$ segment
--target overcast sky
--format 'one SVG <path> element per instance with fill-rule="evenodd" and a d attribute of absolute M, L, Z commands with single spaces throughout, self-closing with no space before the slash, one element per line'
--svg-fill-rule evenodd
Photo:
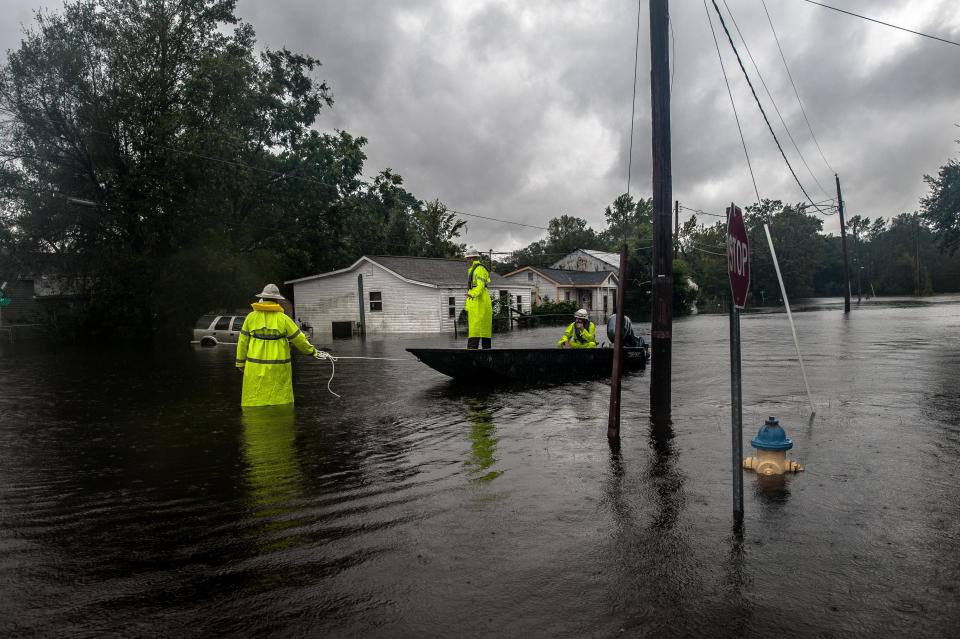
<path fill-rule="evenodd" d="M 368 138 L 366 176 L 388 167 L 403 176 L 405 188 L 424 201 L 438 198 L 453 210 L 541 227 L 562 214 L 585 218 L 596 231 L 604 229 L 604 208 L 627 189 L 638 12 L 640 25 L 630 193 L 636 198 L 651 196 L 650 54 L 647 0 L 621 0 L 239 0 L 237 14 L 256 29 L 259 45 L 310 54 L 323 61 L 315 77 L 330 84 L 336 102 L 315 123 L 322 132 L 339 129 Z M 928 189 L 922 178 L 960 154 L 960 48 L 796 0 L 757 0 L 717 0 L 776 134 L 801 183 L 815 203 L 835 198 L 834 171 L 840 176 L 847 215 L 888 218 L 916 210 Z M 757 200 L 703 0 L 672 0 L 671 11 L 673 197 L 684 207 L 720 214 L 730 201 L 745 206 Z M 778 151 L 708 0 L 760 196 L 795 203 L 807 200 Z M 960 43 L 960 7 L 957 0 L 825 0 L 825 4 Z M 483 250 L 505 251 L 520 248 L 547 235 L 544 230 L 464 216 L 468 226 L 462 240 Z M 20 24 L 31 24 L 38 0 L 3 0 L 0 51 L 19 44 Z M 837 215 L 825 217 L 825 232 L 839 234 Z M 774 32 L 790 70 L 788 76 Z M 699 217 L 709 225 L 718 218 Z"/>

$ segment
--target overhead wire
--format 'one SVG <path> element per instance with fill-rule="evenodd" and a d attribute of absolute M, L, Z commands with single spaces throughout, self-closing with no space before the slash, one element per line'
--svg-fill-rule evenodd
<path fill-rule="evenodd" d="M 713 5 L 742 71 L 753 96 L 772 136 L 791 174 L 806 198 L 819 210 L 797 176 L 785 153 L 781 144 L 757 95 L 752 82 L 734 43 L 730 32 L 715 0 L 711 0 Z"/>
<path fill-rule="evenodd" d="M 640 20 L 642 5 L 642 0 L 638 0 L 637 26 L 636 31 L 635 58 L 635 62 L 633 74 L 633 87 L 630 134 L 628 165 L 628 177 L 626 194 L 629 196 L 631 187 L 632 167 L 632 157 L 634 133 L 636 96 L 637 90 L 637 82 L 640 30 Z"/>
<path fill-rule="evenodd" d="M 726 0 L 723 0 L 726 9 L 733 23 L 747 54 L 751 61 L 759 79 L 791 143 L 804 166 L 811 177 L 823 193 L 829 197 L 829 195 L 819 181 L 809 166 L 794 138 L 773 96 L 764 79 L 761 71 L 753 56 L 745 37 L 738 24 Z"/>
<path fill-rule="evenodd" d="M 788 77 L 795 94 L 802 114 L 815 145 L 819 153 L 825 164 L 831 173 L 837 174 L 825 157 L 811 126 L 795 83 L 786 60 L 775 28 L 764 0 L 761 0 L 782 61 Z"/>
<path fill-rule="evenodd" d="M 896 29 L 900 30 L 955 46 L 960 46 L 960 42 L 956 42 L 939 37 L 913 30 L 890 23 L 872 18 L 866 16 L 811 0 L 804 0 L 807 2 L 825 8 L 876 23 Z"/>
<path fill-rule="evenodd" d="M 704 5 L 715 44 L 719 60 L 737 125 L 739 134 L 757 199 L 759 203 L 761 200 L 755 177 L 743 134 L 742 129 L 730 86 L 723 62 L 711 16 L 705 0 Z"/>

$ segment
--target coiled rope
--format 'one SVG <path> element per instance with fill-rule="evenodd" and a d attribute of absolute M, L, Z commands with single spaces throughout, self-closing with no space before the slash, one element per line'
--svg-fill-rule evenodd
<path fill-rule="evenodd" d="M 386 358 L 372 357 L 350 356 L 344 356 L 338 357 L 324 351 L 317 349 L 315 359 L 326 359 L 330 361 L 331 365 L 331 375 L 328 381 L 327 388 L 330 393 L 339 399 L 342 396 L 332 391 L 331 387 L 332 381 L 335 375 L 335 362 L 341 359 L 378 360 L 376 361 L 416 361 L 411 358 Z"/>

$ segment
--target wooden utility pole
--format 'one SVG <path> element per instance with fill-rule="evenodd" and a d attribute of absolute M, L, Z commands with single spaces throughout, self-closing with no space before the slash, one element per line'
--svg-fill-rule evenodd
<path fill-rule="evenodd" d="M 673 278 L 670 222 L 672 197 L 669 61 L 669 0 L 650 0 L 651 81 L 652 133 L 652 157 L 653 229 L 654 235 L 652 267 L 652 307 L 650 408 L 654 416 L 667 417 L 671 412 L 672 307 Z"/>
<path fill-rule="evenodd" d="M 838 206 L 841 232 L 841 238 L 843 262 L 844 282 L 844 313 L 850 313 L 850 285 L 845 227 L 843 201 L 842 199 L 839 178 L 837 174 L 835 174 L 836 185 L 837 189 Z"/>
<path fill-rule="evenodd" d="M 678 242 L 679 234 L 679 202 L 678 200 L 674 202 L 674 234 L 673 238 L 674 242 L 674 247 L 673 258 L 678 259 L 678 254 L 679 246 Z"/>
<path fill-rule="evenodd" d="M 914 213 L 914 217 L 916 232 L 915 268 L 915 294 L 918 298 L 921 294 L 920 279 L 920 262 L 919 258 L 920 246 L 920 234 L 919 219 L 917 213 Z"/>
<path fill-rule="evenodd" d="M 623 330 L 624 322 L 624 284 L 626 280 L 628 249 L 627 245 L 623 243 L 620 253 L 620 261 L 618 277 L 613 365 L 611 377 L 611 390 L 608 417 L 608 440 L 619 440 L 620 418 L 621 384 Z"/>

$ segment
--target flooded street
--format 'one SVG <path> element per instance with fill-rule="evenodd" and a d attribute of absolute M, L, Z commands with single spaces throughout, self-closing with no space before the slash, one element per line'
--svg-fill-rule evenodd
<path fill-rule="evenodd" d="M 768 415 L 775 415 L 795 445 L 787 454 L 807 470 L 771 483 L 744 472 L 744 523 L 738 530 L 732 518 L 729 329 L 726 315 L 685 317 L 674 322 L 672 424 L 652 424 L 649 418 L 649 370 L 623 378 L 621 447 L 607 442 L 608 380 L 532 388 L 475 389 L 458 386 L 408 355 L 406 347 L 455 345 L 452 336 L 317 342 L 346 359 L 331 363 L 294 357 L 295 408 L 239 409 L 240 381 L 232 347 L 110 350 L 21 343 L 0 347 L 0 636 L 172 636 L 439 637 L 772 637 L 958 636 L 960 625 L 960 297 L 866 301 L 844 317 L 841 299 L 809 304 L 793 313 L 817 414 L 812 417 L 785 313 L 745 314 L 741 320 L 745 456 L 755 454 L 749 443 Z M 554 345 L 563 328 L 542 328 L 494 335 L 494 347 Z M 649 340 L 649 323 L 635 327 Z"/>

